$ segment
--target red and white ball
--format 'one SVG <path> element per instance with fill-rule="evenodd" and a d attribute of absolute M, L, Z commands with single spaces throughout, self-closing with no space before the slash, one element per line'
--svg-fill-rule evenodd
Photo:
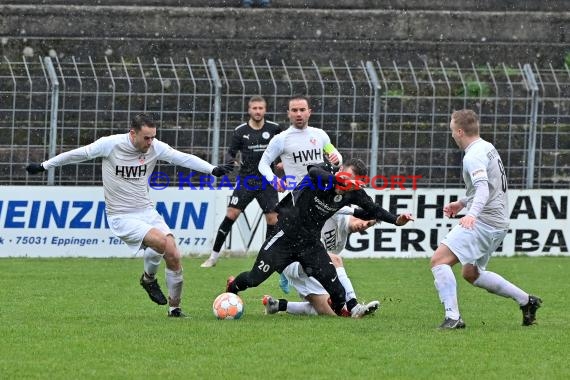
<path fill-rule="evenodd" d="M 239 296 L 233 293 L 227 293 L 223 293 L 216 297 L 213 303 L 213 312 L 215 316 L 219 319 L 224 320 L 240 319 L 244 312 L 244 306 L 243 302 Z"/>

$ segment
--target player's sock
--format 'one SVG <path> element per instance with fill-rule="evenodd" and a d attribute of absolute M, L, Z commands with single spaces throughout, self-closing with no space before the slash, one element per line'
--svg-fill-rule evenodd
<path fill-rule="evenodd" d="M 249 272 L 242 272 L 237 276 L 231 284 L 229 291 L 237 294 L 237 292 L 242 291 L 248 289 L 248 278 Z"/>
<path fill-rule="evenodd" d="M 345 290 L 346 294 L 346 300 L 348 301 L 354 298 L 355 299 L 357 298 L 352 284 L 350 279 L 349 279 L 344 267 L 338 267 L 340 268 L 336 268 L 336 270 L 339 280 L 343 286 Z"/>
<path fill-rule="evenodd" d="M 217 261 L 219 257 L 220 253 L 219 251 L 214 251 L 214 249 L 211 253 L 209 258 L 215 261 Z"/>
<path fill-rule="evenodd" d="M 150 280 L 154 279 L 155 275 L 157 272 L 161 261 L 163 256 L 151 248 L 147 247 L 144 251 L 143 258 L 144 266 L 144 270 L 146 275 L 146 279 Z"/>
<path fill-rule="evenodd" d="M 229 233 L 234 222 L 235 221 L 227 217 L 225 217 L 218 229 L 218 230 L 214 244 L 213 249 L 214 252 L 220 252 L 220 251 L 228 233 Z"/>
<path fill-rule="evenodd" d="M 315 315 L 319 314 L 317 312 L 312 305 L 308 302 L 289 302 L 288 301 L 286 310 L 288 314 L 303 315 Z"/>
<path fill-rule="evenodd" d="M 183 284 L 183 270 L 181 269 L 178 271 L 173 271 L 167 268 L 166 268 L 165 272 L 166 276 L 166 282 L 169 294 L 170 304 L 172 306 L 179 306 L 179 302 L 180 303 Z"/>
<path fill-rule="evenodd" d="M 457 286 L 455 277 L 450 266 L 445 264 L 441 264 L 433 267 L 432 272 L 435 280 L 434 283 L 439 295 L 442 304 L 444 305 L 446 318 L 450 318 L 455 320 L 459 319 L 460 315 L 457 297 Z"/>
<path fill-rule="evenodd" d="M 278 311 L 285 311 L 287 310 L 288 300 L 284 299 L 279 299 Z"/>
<path fill-rule="evenodd" d="M 357 299 L 355 298 L 350 298 L 346 303 L 347 310 L 352 310 L 358 303 Z"/>
<path fill-rule="evenodd" d="M 484 289 L 491 293 L 501 296 L 514 299 L 518 304 L 522 306 L 528 303 L 529 298 L 529 294 L 525 292 L 496 273 L 488 271 L 480 271 L 479 276 L 473 283 L 473 285 Z"/>
<path fill-rule="evenodd" d="M 269 225 L 268 223 L 265 238 L 268 239 L 274 233 L 276 229 L 276 225 Z"/>

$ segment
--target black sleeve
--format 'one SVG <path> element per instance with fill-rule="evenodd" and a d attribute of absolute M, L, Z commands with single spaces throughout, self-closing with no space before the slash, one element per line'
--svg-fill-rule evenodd
<path fill-rule="evenodd" d="M 320 163 L 322 164 L 310 165 L 307 167 L 309 175 L 313 182 L 317 184 L 321 188 L 326 188 L 330 182 L 335 186 L 337 183 L 336 178 L 333 173 L 333 170 L 330 164 L 324 163 Z"/>
<path fill-rule="evenodd" d="M 353 203 L 361 207 L 362 208 L 356 208 L 353 215 L 357 218 L 365 220 L 369 220 L 374 219 L 386 222 L 392 224 L 396 224 L 397 216 L 384 209 L 380 206 L 374 203 L 372 200 L 364 190 L 359 190 L 352 193 L 355 195 L 355 199 Z"/>
<path fill-rule="evenodd" d="M 227 162 L 235 160 L 237 153 L 241 151 L 242 147 L 242 139 L 240 134 L 237 129 L 233 132 L 231 143 L 227 153 L 225 157 L 225 162 Z"/>

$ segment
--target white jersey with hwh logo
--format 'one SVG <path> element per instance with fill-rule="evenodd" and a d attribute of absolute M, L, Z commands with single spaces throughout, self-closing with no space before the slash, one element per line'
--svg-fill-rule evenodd
<path fill-rule="evenodd" d="M 351 216 L 347 214 L 336 213 L 326 221 L 321 231 L 321 240 L 328 253 L 339 254 L 344 249 L 350 233 L 349 226 L 350 218 Z"/>
<path fill-rule="evenodd" d="M 465 155 L 463 159 L 463 177 L 466 185 L 467 205 L 467 211 L 471 207 L 475 193 L 475 184 L 481 181 L 487 182 L 489 190 L 489 196 L 487 202 L 481 211 L 477 218 L 482 222 L 492 227 L 499 228 L 507 228 L 509 224 L 508 206 L 506 193 L 507 189 L 507 180 L 506 173 L 499 155 L 494 146 L 490 143 L 482 139 L 479 139 L 469 145 L 465 150 Z"/>
<path fill-rule="evenodd" d="M 308 173 L 307 166 L 311 164 L 322 163 L 324 160 L 324 154 L 323 149 L 325 145 L 330 143 L 330 137 L 321 129 L 308 126 L 303 129 L 299 129 L 291 125 L 287 130 L 277 135 L 271 140 L 264 153 L 259 164 L 259 171 L 269 182 L 273 181 L 275 176 L 270 166 L 279 156 L 283 164 L 284 172 L 287 177 L 288 182 L 293 182 L 293 176 L 298 184 Z"/>
<path fill-rule="evenodd" d="M 214 166 L 198 157 L 175 150 L 167 144 L 155 139 L 147 152 L 142 153 L 135 148 L 131 141 L 129 133 L 103 137 L 88 145 L 61 154 L 42 163 L 45 169 L 102 157 L 102 175 L 106 207 L 106 211 L 108 215 L 127 213 L 155 207 L 150 199 L 148 180 L 154 169 L 158 160 L 162 160 L 177 165 L 189 168 L 202 173 L 211 173 Z"/>

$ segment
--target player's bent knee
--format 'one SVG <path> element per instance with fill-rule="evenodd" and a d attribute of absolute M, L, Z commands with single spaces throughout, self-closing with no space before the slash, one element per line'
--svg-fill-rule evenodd
<path fill-rule="evenodd" d="M 472 284 L 476 281 L 479 276 L 479 273 L 477 267 L 473 265 L 465 265 L 462 269 L 462 275 L 465 280 Z"/>

